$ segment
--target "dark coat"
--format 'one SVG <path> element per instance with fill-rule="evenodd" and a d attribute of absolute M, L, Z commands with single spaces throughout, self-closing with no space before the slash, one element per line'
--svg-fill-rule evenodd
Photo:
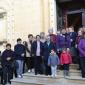
<path fill-rule="evenodd" d="M 46 41 L 44 44 L 44 54 L 43 52 L 44 56 L 44 60 L 48 62 L 48 57 L 50 56 L 51 50 L 55 50 L 56 52 L 56 49 L 55 45 L 51 42 L 50 42 L 49 46 Z"/>
<path fill-rule="evenodd" d="M 31 54 L 32 56 L 36 56 L 37 46 L 37 41 L 36 41 L 32 43 L 31 50 Z M 43 56 L 43 44 L 44 43 L 40 42 L 40 56 Z"/>
<path fill-rule="evenodd" d="M 75 45 L 77 34 L 76 32 L 71 32 L 69 33 L 71 41 L 71 46 L 75 46 Z"/>
<path fill-rule="evenodd" d="M 1 60 L 1 64 L 2 66 L 11 65 L 13 61 L 14 57 L 14 52 L 11 50 L 6 50 L 2 53 Z M 8 56 L 9 58 L 10 56 L 11 60 L 7 61 Z"/>
<path fill-rule="evenodd" d="M 21 44 L 17 44 L 17 46 L 16 44 L 14 48 L 15 58 L 17 60 L 25 60 L 23 59 L 25 58 L 20 55 L 24 53 L 25 55 L 26 50 L 25 46 Z"/>

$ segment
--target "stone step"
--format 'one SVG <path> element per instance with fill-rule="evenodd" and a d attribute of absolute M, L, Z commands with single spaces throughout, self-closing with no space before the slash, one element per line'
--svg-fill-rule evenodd
<path fill-rule="evenodd" d="M 77 70 L 70 70 L 69 73 L 69 75 L 74 76 L 81 76 L 81 71 Z M 62 70 L 58 70 L 57 74 L 59 75 L 63 75 L 63 70 L 61 71 Z"/>
<path fill-rule="evenodd" d="M 79 67 L 79 65 L 77 64 L 70 64 L 70 69 L 78 69 Z"/>
<path fill-rule="evenodd" d="M 51 76 L 39 75 L 34 75 L 34 73 L 26 73 L 22 75 L 25 77 L 30 77 L 28 76 L 35 77 L 43 77 L 46 78 L 44 77 L 48 78 Z M 81 71 L 77 70 L 70 70 L 69 73 L 70 76 L 81 76 Z M 62 70 L 58 70 L 57 73 L 58 77 L 63 77 L 63 70 L 61 71 Z"/>
<path fill-rule="evenodd" d="M 74 76 L 72 77 L 58 78 L 50 78 L 52 77 L 48 78 L 44 78 L 36 77 L 30 77 L 29 75 L 29 78 L 16 78 L 12 80 L 11 79 L 12 83 L 11 85 L 82 85 L 80 84 L 85 85 L 85 79 L 84 79 L 80 77 L 75 76 L 74 78 Z"/>
<path fill-rule="evenodd" d="M 12 85 L 45 85 L 52 84 L 60 81 L 59 80 L 59 79 L 46 78 L 42 78 L 34 77 L 30 77 L 28 78 L 17 78 L 10 81 L 12 81 Z"/>
<path fill-rule="evenodd" d="M 30 77 L 35 78 L 51 78 L 51 76 L 49 74 L 48 76 L 42 75 L 38 75 L 40 74 L 36 75 L 33 73 L 26 73 L 24 74 L 23 75 L 24 78 L 30 78 L 28 77 L 32 78 Z M 63 78 L 63 75 L 58 75 L 57 78 L 60 79 L 58 78 Z"/>
<path fill-rule="evenodd" d="M 77 76 L 69 76 L 71 77 L 66 77 L 67 81 L 67 82 L 72 83 L 70 82 L 81 84 L 85 84 L 85 78 L 84 78 Z"/>

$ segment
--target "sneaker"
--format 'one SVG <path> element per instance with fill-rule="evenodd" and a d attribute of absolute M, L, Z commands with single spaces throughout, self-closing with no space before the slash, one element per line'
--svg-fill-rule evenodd
<path fill-rule="evenodd" d="M 20 75 L 18 75 L 18 78 L 22 78 L 22 76 Z"/>
<path fill-rule="evenodd" d="M 10 83 L 6 83 L 8 84 L 4 84 L 7 85 L 12 85 Z"/>
<path fill-rule="evenodd" d="M 55 76 L 56 77 L 57 77 L 56 73 Z"/>
<path fill-rule="evenodd" d="M 54 78 L 54 75 L 51 75 L 52 78 Z"/>
<path fill-rule="evenodd" d="M 28 70 L 29 74 L 31 71 L 32 70 Z"/>

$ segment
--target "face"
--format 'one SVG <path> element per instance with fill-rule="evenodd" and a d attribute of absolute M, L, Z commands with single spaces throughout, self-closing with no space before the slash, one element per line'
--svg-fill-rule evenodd
<path fill-rule="evenodd" d="M 41 38 L 44 38 L 45 37 L 45 33 L 40 33 Z"/>
<path fill-rule="evenodd" d="M 9 46 L 7 46 L 6 49 L 9 50 L 12 48 Z"/>
<path fill-rule="evenodd" d="M 50 36 L 47 36 L 46 39 L 49 43 L 50 40 Z"/>
<path fill-rule="evenodd" d="M 51 52 L 53 55 L 55 53 L 52 49 Z"/>
<path fill-rule="evenodd" d="M 82 31 L 79 31 L 78 34 L 80 37 L 82 35 Z"/>
<path fill-rule="evenodd" d="M 32 41 L 33 40 L 33 36 L 30 36 L 29 39 L 29 41 Z"/>
<path fill-rule="evenodd" d="M 18 41 L 17 44 L 21 44 L 22 42 L 23 41 Z"/>
<path fill-rule="evenodd" d="M 66 33 L 69 33 L 69 28 L 66 28 Z"/>
<path fill-rule="evenodd" d="M 57 35 L 60 35 L 60 31 L 57 31 Z"/>
<path fill-rule="evenodd" d="M 49 29 L 48 32 L 49 34 L 53 34 L 53 29 Z"/>
<path fill-rule="evenodd" d="M 38 36 L 36 37 L 37 41 L 40 41 L 40 36 Z"/>
<path fill-rule="evenodd" d="M 66 32 L 66 30 L 64 29 L 62 29 L 62 34 L 65 34 Z"/>
<path fill-rule="evenodd" d="M 69 32 L 74 32 L 74 28 L 72 27 L 70 27 L 69 30 Z"/>

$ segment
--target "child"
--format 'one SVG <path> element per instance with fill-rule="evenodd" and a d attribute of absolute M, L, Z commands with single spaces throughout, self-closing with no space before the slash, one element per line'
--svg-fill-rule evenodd
<path fill-rule="evenodd" d="M 64 48 L 62 52 L 60 58 L 60 62 L 62 66 L 63 64 L 64 70 L 64 77 L 67 76 L 69 76 L 69 64 L 73 63 L 72 62 L 72 60 L 70 52 L 65 48 Z"/>
<path fill-rule="evenodd" d="M 56 77 L 57 76 L 57 72 L 56 74 L 57 70 L 57 65 L 59 64 L 59 60 L 58 56 L 57 56 L 55 51 L 53 50 L 52 49 L 49 57 L 48 60 L 48 65 L 52 67 L 51 68 L 52 77 Z"/>

